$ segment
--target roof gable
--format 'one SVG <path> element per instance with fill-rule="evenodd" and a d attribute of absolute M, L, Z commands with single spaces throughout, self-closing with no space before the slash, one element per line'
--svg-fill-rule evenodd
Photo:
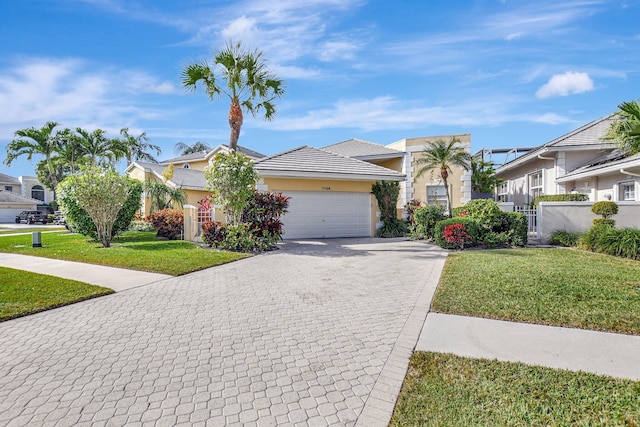
<path fill-rule="evenodd" d="M 370 163 L 309 146 L 302 146 L 256 161 L 255 168 L 259 174 L 265 176 L 282 176 L 316 178 L 364 180 L 389 180 L 398 181 L 403 179 L 404 175 L 392 170 Z"/>
<path fill-rule="evenodd" d="M 14 184 L 19 185 L 21 184 L 19 180 L 19 179 L 16 178 L 2 173 L 0 173 L 0 183 Z"/>
<path fill-rule="evenodd" d="M 198 170 L 178 167 L 175 167 L 173 177 L 168 182 L 177 188 L 181 188 L 199 190 L 204 190 L 206 186 L 206 180 L 203 172 Z M 154 173 L 157 177 L 161 178 L 166 166 L 164 165 L 153 163 L 135 162 L 126 170 L 130 170 L 131 168 L 136 166 L 146 171 Z"/>
<path fill-rule="evenodd" d="M 379 156 L 400 157 L 404 155 L 403 151 L 396 150 L 383 145 L 359 139 L 350 139 L 338 143 L 323 147 L 322 149 L 333 153 L 348 157 L 361 158 Z"/>
<path fill-rule="evenodd" d="M 43 203 L 41 200 L 25 197 L 15 193 L 7 191 L 0 190 L 0 203 L 24 204 L 32 204 L 37 205 Z"/>
<path fill-rule="evenodd" d="M 159 164 L 166 165 L 170 163 L 185 163 L 191 161 L 206 161 L 218 152 L 223 151 L 228 152 L 229 148 L 227 144 L 222 144 L 210 150 L 201 151 L 173 158 L 159 162 Z M 237 150 L 252 159 L 257 159 L 266 157 L 265 155 L 256 151 L 238 145 Z"/>

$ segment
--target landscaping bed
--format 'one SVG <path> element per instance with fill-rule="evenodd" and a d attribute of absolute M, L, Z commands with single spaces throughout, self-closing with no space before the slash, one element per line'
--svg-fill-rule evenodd
<path fill-rule="evenodd" d="M 581 372 L 574 372 L 529 366 L 519 363 L 503 362 L 466 358 L 445 354 L 418 352 L 412 356 L 408 372 L 390 424 L 397 427 L 416 426 L 567 426 L 581 425 L 636 426 L 640 423 L 640 382 L 618 379 Z"/>
<path fill-rule="evenodd" d="M 0 267 L 0 321 L 2 321 L 53 308 L 112 293 L 113 290 L 76 281 L 45 275 L 7 268 Z"/>
<path fill-rule="evenodd" d="M 640 335 L 640 262 L 581 251 L 557 248 L 553 249 L 505 249 L 485 251 L 481 250 L 453 253 L 449 255 L 432 303 L 432 310 L 439 312 L 497 319 Z"/>
<path fill-rule="evenodd" d="M 173 275 L 180 275 L 244 258 L 249 255 L 238 253 L 205 249 L 194 243 L 180 240 L 162 240 L 157 238 L 154 232 L 126 232 L 121 236 L 114 240 L 110 248 L 103 248 L 98 242 L 90 241 L 82 235 L 67 233 L 42 234 L 42 248 L 32 248 L 31 235 L 7 236 L 0 238 L 0 252 L 14 253 L 117 267 Z"/>

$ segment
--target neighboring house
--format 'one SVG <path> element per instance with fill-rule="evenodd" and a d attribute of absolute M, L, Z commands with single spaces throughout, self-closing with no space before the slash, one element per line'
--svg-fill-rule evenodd
<path fill-rule="evenodd" d="M 439 170 L 431 170 L 418 177 L 418 172 L 421 167 L 417 162 L 425 148 L 427 143 L 431 141 L 442 140 L 449 141 L 454 138 L 459 141 L 459 146 L 469 153 L 471 143 L 470 134 L 423 137 L 403 139 L 385 146 L 357 139 L 353 139 L 324 147 L 323 149 L 350 157 L 379 165 L 399 172 L 405 175 L 405 179 L 400 183 L 401 187 L 398 208 L 402 209 L 410 200 L 418 200 L 425 204 L 446 204 L 446 195 Z M 452 167 L 452 173 L 448 179 L 452 207 L 462 206 L 471 199 L 471 172 L 458 167 Z"/>
<path fill-rule="evenodd" d="M 21 212 L 25 210 L 37 210 L 38 206 L 41 202 L 40 200 L 24 197 L 18 194 L 8 191 L 0 190 L 0 223 L 11 223 L 15 222 L 15 217 Z"/>
<path fill-rule="evenodd" d="M 601 139 L 617 117 L 614 113 L 594 121 L 549 142 L 503 165 L 496 170 L 496 176 L 504 180 L 497 190 L 498 201 L 511 202 L 516 206 L 530 205 L 538 195 L 551 195 L 573 193 L 580 193 L 588 195 L 590 201 L 612 200 L 617 201 L 637 201 L 640 188 L 640 155 L 626 156 L 618 150 L 616 144 Z"/>
<path fill-rule="evenodd" d="M 386 146 L 356 139 L 352 139 L 320 149 L 307 146 L 303 146 L 267 157 L 243 147 L 239 150 L 253 159 L 260 178 L 257 190 L 279 192 L 291 198 L 288 211 L 282 218 L 286 238 L 320 238 L 374 236 L 380 218 L 376 200 L 371 191 L 372 185 L 378 181 L 399 181 L 402 189 L 398 206 L 400 210 L 411 199 L 419 199 L 426 203 L 446 203 L 439 171 L 430 171 L 420 178 L 415 177 L 419 166 L 415 163 L 428 140 L 457 138 L 464 149 L 470 152 L 470 136 L 466 134 L 438 137 L 405 139 Z M 151 180 L 163 182 L 162 172 L 170 164 L 174 164 L 174 176 L 166 184 L 178 188 L 182 188 L 187 192 L 189 205 L 197 206 L 197 202 L 208 195 L 203 171 L 210 163 L 216 152 L 229 150 L 226 146 L 220 146 L 213 150 L 175 158 L 156 164 L 136 162 L 127 168 L 127 175 L 142 181 Z M 455 168 L 449 179 L 453 206 L 460 206 L 471 198 L 470 173 Z M 149 214 L 149 204 L 146 200 L 143 210 L 144 215 Z M 216 212 L 216 219 L 221 220 L 220 212 Z"/>

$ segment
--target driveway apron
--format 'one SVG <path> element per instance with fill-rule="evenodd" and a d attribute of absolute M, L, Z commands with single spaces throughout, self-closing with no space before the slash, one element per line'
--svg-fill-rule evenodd
<path fill-rule="evenodd" d="M 303 242 L 287 242 L 281 250 L 31 316 L 0 323 L 0 425 L 213 425 L 309 425 L 386 425 L 428 309 L 446 254 L 434 246 L 402 240 L 360 239 L 341 239 Z"/>

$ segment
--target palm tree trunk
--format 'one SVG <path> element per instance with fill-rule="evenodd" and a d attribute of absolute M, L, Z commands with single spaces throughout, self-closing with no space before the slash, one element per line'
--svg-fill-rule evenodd
<path fill-rule="evenodd" d="M 230 106 L 229 115 L 229 123 L 231 131 L 229 147 L 231 151 L 236 151 L 240 134 L 241 127 L 243 123 L 243 115 L 241 107 L 237 99 L 233 99 Z"/>
<path fill-rule="evenodd" d="M 449 218 L 452 218 L 452 211 L 450 195 L 449 191 L 447 177 L 448 179 L 448 173 L 447 169 L 443 167 L 442 169 L 441 167 L 441 176 L 443 180 L 447 202 L 447 206 L 449 214 Z"/>

